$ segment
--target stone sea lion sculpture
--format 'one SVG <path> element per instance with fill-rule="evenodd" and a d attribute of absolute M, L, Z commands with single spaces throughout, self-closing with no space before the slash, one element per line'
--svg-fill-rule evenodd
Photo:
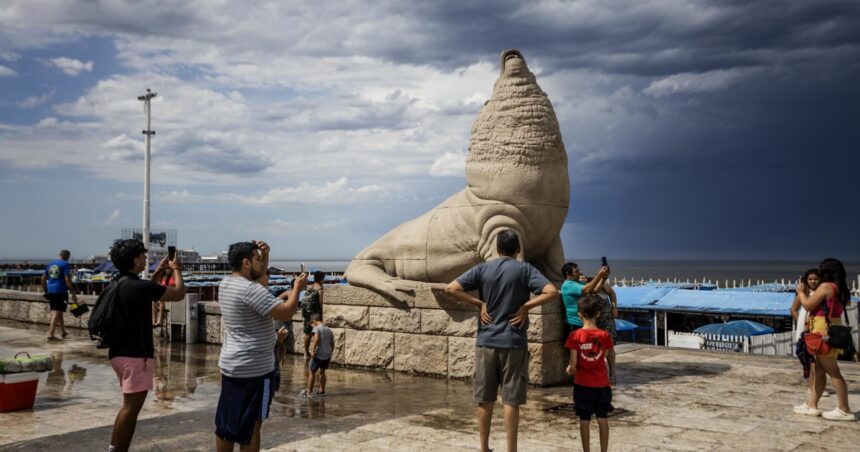
<path fill-rule="evenodd" d="M 497 256 L 495 243 L 497 232 L 512 228 L 520 237 L 522 249 L 519 259 L 529 262 L 552 280 L 561 281 L 560 269 L 564 262 L 564 254 L 559 234 L 568 212 L 570 192 L 566 153 L 555 113 L 546 94 L 542 91 L 519 50 L 506 50 L 501 53 L 501 73 L 494 85 L 492 96 L 485 104 L 473 124 L 466 166 L 467 187 L 428 212 L 395 228 L 357 254 L 344 274 L 351 285 L 369 289 L 396 301 L 406 301 L 407 293 L 423 283 L 448 283 L 473 266 Z"/>

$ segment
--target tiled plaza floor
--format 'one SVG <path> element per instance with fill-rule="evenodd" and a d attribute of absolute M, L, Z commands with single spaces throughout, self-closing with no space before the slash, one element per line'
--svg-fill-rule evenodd
<path fill-rule="evenodd" d="M 799 365 L 794 360 L 676 350 L 626 345 L 619 347 L 619 383 L 614 392 L 614 403 L 621 414 L 611 417 L 610 450 L 852 450 L 860 441 L 860 422 L 835 422 L 795 415 L 790 407 L 803 401 L 805 392 L 801 382 Z M 272 418 L 263 426 L 263 448 L 280 451 L 305 450 L 430 450 L 435 451 L 478 450 L 478 444 L 469 382 L 333 367 L 329 379 L 329 398 L 304 400 L 295 396 L 304 383 L 303 359 L 290 356 L 274 403 Z M 98 351 L 77 331 L 64 343 L 44 343 L 44 326 L 0 321 L 0 357 L 20 351 L 54 356 L 55 371 L 41 374 L 34 409 L 0 414 L 0 450 L 106 450 L 114 417 L 121 402 L 116 380 L 103 351 Z M 216 346 L 165 344 L 158 349 L 156 388 L 147 398 L 131 450 L 213 450 L 214 411 L 219 391 Z M 528 451 L 579 450 L 578 422 L 570 415 L 546 411 L 569 401 L 570 387 L 530 388 L 528 404 L 521 411 L 520 449 Z M 860 411 L 860 366 L 848 363 L 842 367 L 848 381 L 852 408 Z M 503 451 L 505 442 L 500 408 L 496 409 L 490 446 Z M 828 397 L 820 405 L 827 410 L 834 406 L 836 397 Z M 596 426 L 591 439 L 596 447 Z"/>

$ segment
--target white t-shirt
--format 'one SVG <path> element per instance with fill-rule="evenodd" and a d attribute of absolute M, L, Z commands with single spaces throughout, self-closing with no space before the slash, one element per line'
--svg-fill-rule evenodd
<path fill-rule="evenodd" d="M 241 277 L 227 276 L 220 282 L 218 300 L 223 321 L 224 337 L 218 364 L 222 374 L 234 378 L 250 378 L 264 375 L 274 370 L 275 358 L 274 349 L 277 339 L 277 334 L 273 328 L 270 313 L 282 300 L 270 294 L 268 290 L 260 284 Z"/>
<path fill-rule="evenodd" d="M 800 306 L 798 312 L 798 317 L 795 329 L 795 342 L 799 341 L 802 333 L 806 331 L 806 325 L 808 317 L 808 311 L 802 306 Z M 813 294 L 811 290 L 808 294 L 809 295 Z"/>

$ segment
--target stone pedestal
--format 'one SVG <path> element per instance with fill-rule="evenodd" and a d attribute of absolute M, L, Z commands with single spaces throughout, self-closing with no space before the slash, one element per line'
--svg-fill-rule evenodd
<path fill-rule="evenodd" d="M 384 298 L 366 289 L 349 286 L 326 287 L 324 298 L 324 317 L 327 324 L 337 332 L 338 350 L 334 355 L 333 362 L 346 365 L 379 368 L 456 378 L 471 378 L 474 371 L 474 348 L 477 325 L 477 310 L 450 297 L 441 290 L 428 287 L 419 287 L 406 302 L 395 305 Z M 546 385 L 567 381 L 564 372 L 567 356 L 563 346 L 564 328 L 560 300 L 532 311 L 528 333 L 530 358 L 529 376 L 531 384 Z M 301 319 L 298 313 L 294 319 L 296 350 L 300 351 L 303 338 Z"/>

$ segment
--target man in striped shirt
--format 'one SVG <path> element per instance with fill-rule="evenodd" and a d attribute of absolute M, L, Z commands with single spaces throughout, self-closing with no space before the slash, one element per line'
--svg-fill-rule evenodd
<path fill-rule="evenodd" d="M 273 395 L 274 352 L 277 337 L 271 318 L 284 322 L 291 319 L 297 308 L 299 292 L 307 286 L 307 275 L 303 273 L 294 279 L 292 290 L 286 291 L 279 297 L 272 296 L 266 288 L 269 253 L 270 247 L 263 241 L 236 242 L 229 247 L 228 259 L 233 272 L 222 280 L 219 287 L 219 303 L 223 320 L 224 338 L 218 363 L 222 376 L 221 392 L 216 413 L 216 447 L 218 451 L 232 451 L 235 443 L 240 443 L 244 451 L 258 451 L 260 447 L 260 429 L 262 421 L 268 418 L 268 414 Z"/>

